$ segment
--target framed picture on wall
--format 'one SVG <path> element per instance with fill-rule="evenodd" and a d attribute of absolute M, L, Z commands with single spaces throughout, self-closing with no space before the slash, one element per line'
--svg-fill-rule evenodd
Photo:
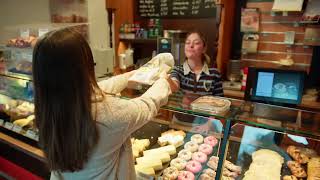
<path fill-rule="evenodd" d="M 260 14 L 258 10 L 259 9 L 253 8 L 243 8 L 241 11 L 241 32 L 258 32 L 259 30 L 259 18 Z"/>

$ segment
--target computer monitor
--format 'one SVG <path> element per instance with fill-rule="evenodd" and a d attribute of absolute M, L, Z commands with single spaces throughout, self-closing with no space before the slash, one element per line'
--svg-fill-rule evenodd
<path fill-rule="evenodd" d="M 248 73 L 247 85 L 245 95 L 245 99 L 251 101 L 264 103 L 284 106 L 293 107 L 301 103 L 303 91 L 305 75 L 305 72 L 301 71 L 287 70 L 282 69 L 260 68 L 250 67 Z"/>

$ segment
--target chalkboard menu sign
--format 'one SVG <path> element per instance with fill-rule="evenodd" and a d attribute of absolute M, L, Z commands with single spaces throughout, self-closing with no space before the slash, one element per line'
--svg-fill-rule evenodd
<path fill-rule="evenodd" d="M 216 7 L 215 0 L 191 0 L 193 1 L 187 0 L 137 0 L 138 2 L 138 9 L 139 15 L 142 17 L 169 18 L 178 18 L 195 17 L 199 18 L 214 17 L 216 16 Z"/>

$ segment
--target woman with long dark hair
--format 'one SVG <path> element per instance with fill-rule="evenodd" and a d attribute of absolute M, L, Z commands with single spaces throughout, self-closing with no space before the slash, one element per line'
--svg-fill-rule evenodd
<path fill-rule="evenodd" d="M 50 32 L 39 39 L 34 48 L 33 61 L 33 78 L 35 93 L 35 107 L 36 125 L 39 130 L 39 144 L 45 155 L 51 172 L 51 179 L 135 179 L 135 175 L 130 138 L 131 133 L 141 127 L 157 114 L 160 106 L 165 104 L 171 91 L 170 85 L 166 79 L 162 78 L 156 81 L 152 87 L 140 97 L 129 100 L 121 99 L 111 94 L 121 92 L 127 85 L 128 79 L 133 72 L 123 74 L 98 83 L 95 79 L 93 56 L 89 46 L 85 39 L 78 33 L 69 29 L 64 29 Z"/>

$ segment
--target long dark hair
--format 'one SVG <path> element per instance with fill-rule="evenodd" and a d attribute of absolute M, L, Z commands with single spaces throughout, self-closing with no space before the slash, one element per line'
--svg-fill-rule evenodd
<path fill-rule="evenodd" d="M 39 131 L 39 142 L 40 146 L 44 152 L 48 162 L 49 168 L 53 171 L 61 172 L 66 171 L 76 171 L 82 169 L 84 165 L 87 161 L 91 151 L 97 143 L 99 136 L 92 111 L 92 99 L 95 95 L 94 90 L 99 89 L 95 78 L 93 57 L 89 46 L 85 39 L 78 33 L 70 29 L 64 29 L 50 32 L 36 42 L 33 55 L 33 78 L 35 93 L 35 123 Z"/>

